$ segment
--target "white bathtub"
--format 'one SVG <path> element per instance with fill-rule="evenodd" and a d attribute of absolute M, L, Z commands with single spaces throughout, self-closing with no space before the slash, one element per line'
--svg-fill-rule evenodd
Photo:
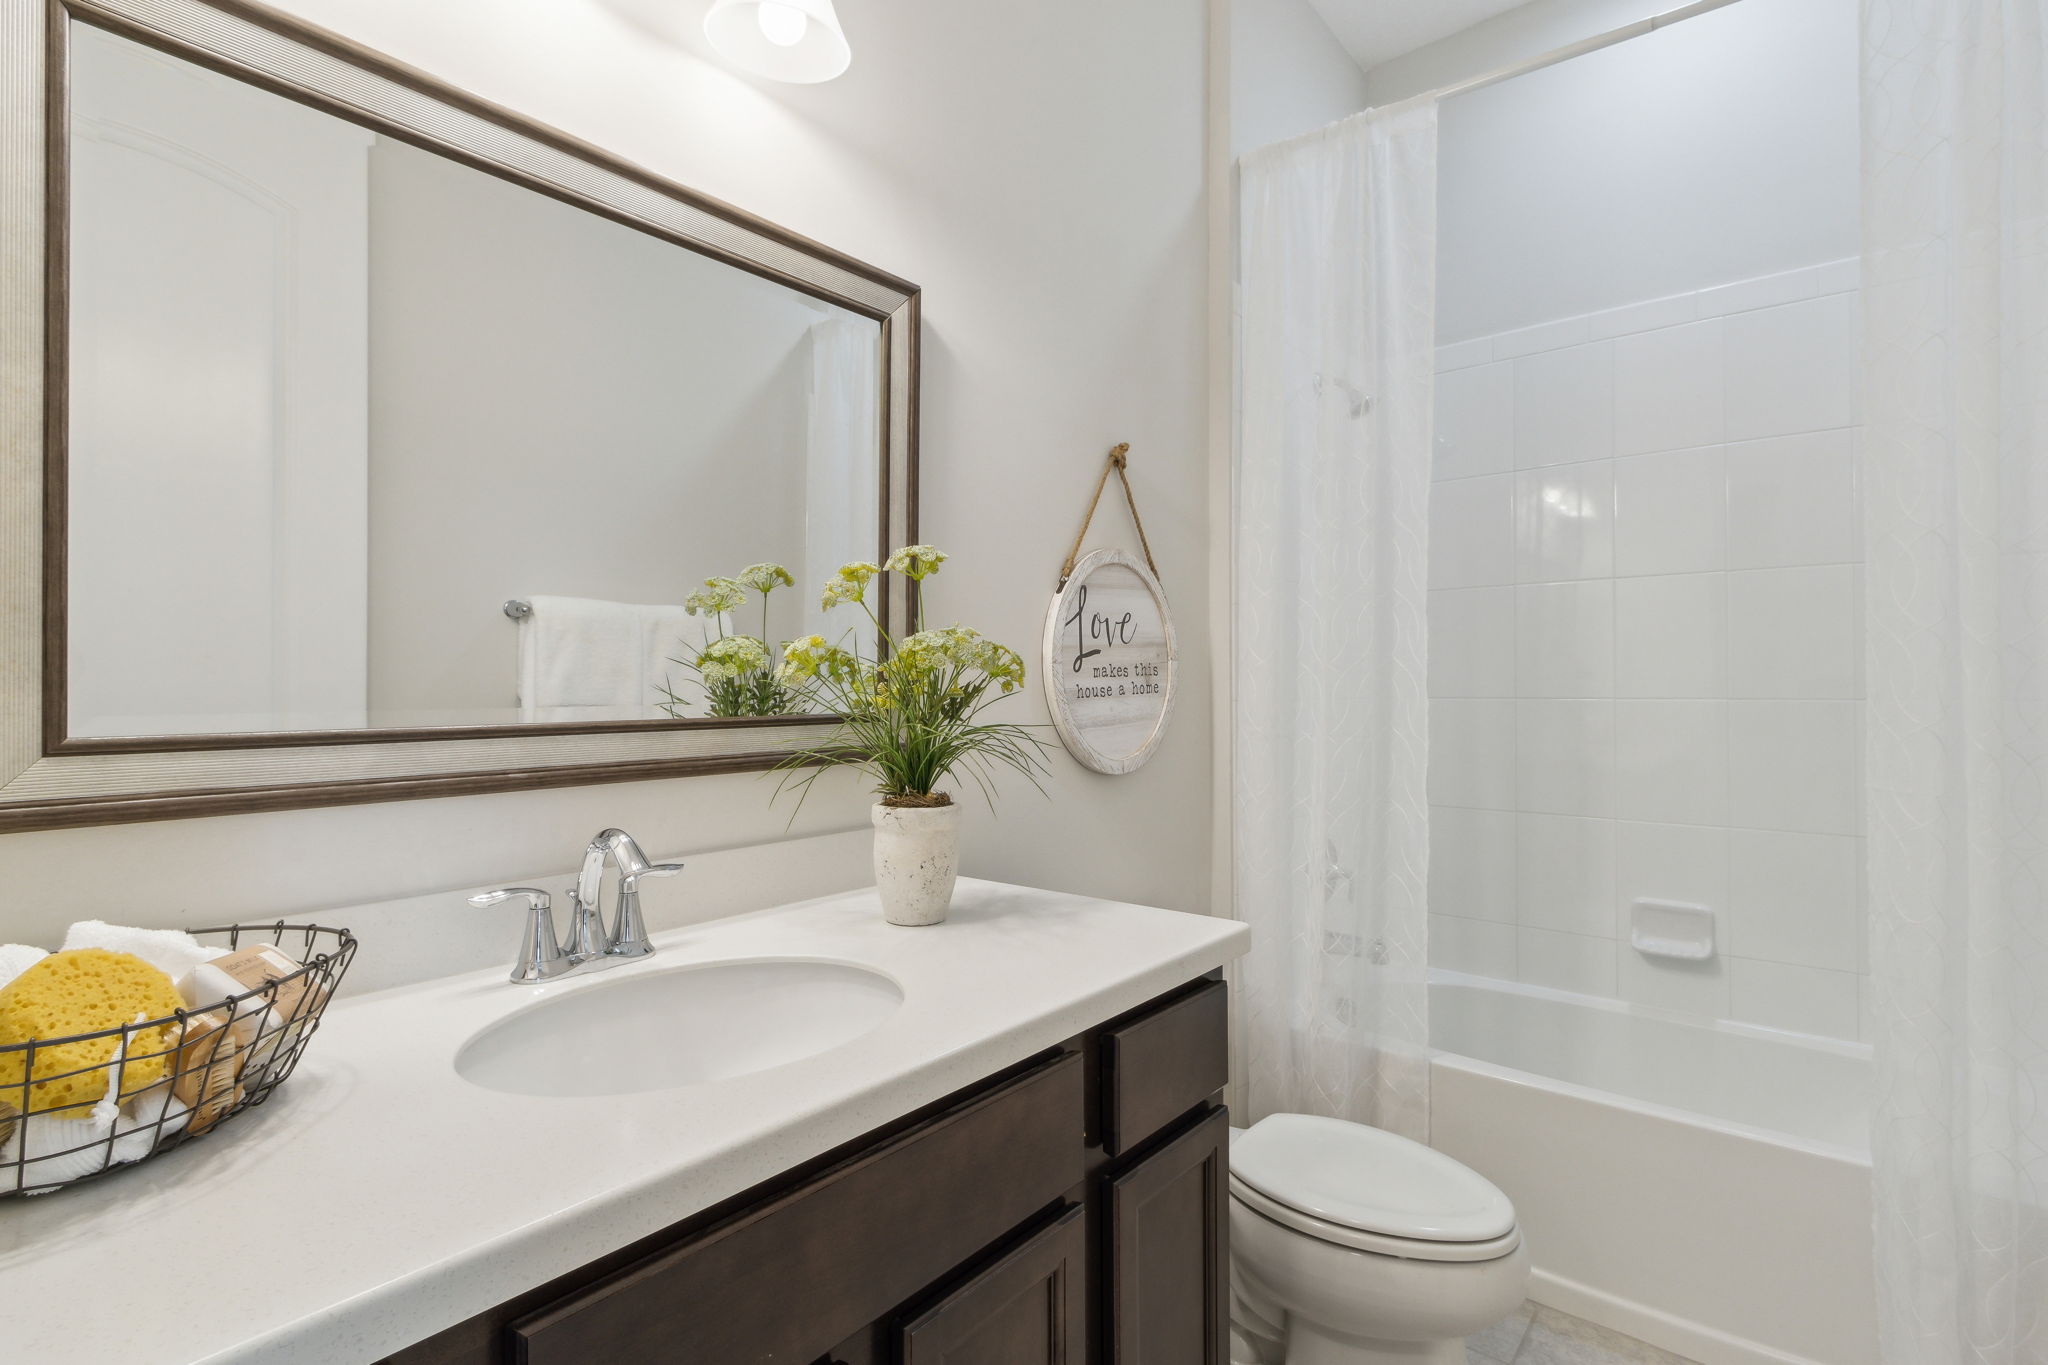
<path fill-rule="evenodd" d="M 1431 976 L 1432 1144 L 1492 1178 L 1514 1201 L 1536 1266 L 1531 1297 L 1712 1365 L 1870 1365 L 1876 1358 L 1867 1118 L 1870 1064 L 1868 1047 L 1738 1024 L 1697 1022 L 1609 1000 L 1439 971 Z"/>

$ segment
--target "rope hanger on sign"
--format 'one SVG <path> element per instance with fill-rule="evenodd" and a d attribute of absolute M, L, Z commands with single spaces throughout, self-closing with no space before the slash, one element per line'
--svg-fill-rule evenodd
<path fill-rule="evenodd" d="M 1114 472 L 1119 478 L 1136 529 L 1147 566 L 1156 580 L 1159 576 L 1127 473 L 1129 442 L 1117 444 L 1110 452 L 1070 551 L 1061 567 L 1056 591 L 1063 589 L 1074 571 L 1082 546 L 1110 474 Z"/>

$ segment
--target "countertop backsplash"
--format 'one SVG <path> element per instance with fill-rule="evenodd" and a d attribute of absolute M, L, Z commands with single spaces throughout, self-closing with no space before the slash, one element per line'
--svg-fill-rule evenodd
<path fill-rule="evenodd" d="M 339 992 L 344 998 L 511 962 L 524 930 L 524 913 L 512 905 L 481 909 L 468 905 L 466 897 L 479 891 L 518 885 L 539 886 L 553 894 L 556 928 L 566 932 L 570 905 L 565 891 L 577 874 L 578 847 L 556 849 L 563 860 L 545 871 L 513 868 L 487 885 L 456 887 L 404 898 L 269 915 L 198 908 L 169 914 L 120 905 L 113 897 L 79 908 L 69 919 L 92 918 L 157 927 L 201 927 L 229 923 L 311 923 L 351 929 L 362 944 Z M 698 850 L 648 841 L 649 856 L 688 865 L 683 875 L 646 884 L 641 896 L 650 933 L 778 905 L 784 905 L 872 884 L 871 831 L 864 822 L 859 828 L 761 843 Z M 51 923 L 10 924 L 0 940 L 19 938 L 53 949 L 65 928 L 46 914 Z M 609 874 L 603 895 L 608 914 L 616 894 Z"/>

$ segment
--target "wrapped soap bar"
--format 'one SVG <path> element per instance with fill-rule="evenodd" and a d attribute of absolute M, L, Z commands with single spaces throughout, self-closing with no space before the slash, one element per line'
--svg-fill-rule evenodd
<path fill-rule="evenodd" d="M 194 1135 L 206 1132 L 242 1098 L 240 1079 L 245 1052 L 254 1033 L 254 1020 L 231 1020 L 228 1009 L 222 1008 L 187 1017 L 178 1046 L 173 1096 L 191 1109 L 190 1130 Z"/>
<path fill-rule="evenodd" d="M 301 964 L 272 944 L 254 944 L 218 958 L 196 970 L 194 975 L 238 982 L 242 991 L 262 990 L 269 1007 L 252 1018 L 257 1031 L 244 1060 L 241 1082 L 245 1091 L 261 1089 L 278 1059 L 289 1056 L 296 1041 L 324 1002 L 324 992 L 316 991 L 308 977 L 285 980 L 301 970 Z M 252 1015 L 247 1001 L 236 1008 L 246 1017 Z"/>
<path fill-rule="evenodd" d="M 293 1022 L 318 1002 L 311 998 L 311 984 L 306 977 L 283 981 L 301 971 L 302 965 L 273 944 L 255 944 L 213 959 L 208 965 L 240 982 L 244 990 L 258 989 L 278 983 L 267 995 L 271 1007 L 285 1024 Z"/>

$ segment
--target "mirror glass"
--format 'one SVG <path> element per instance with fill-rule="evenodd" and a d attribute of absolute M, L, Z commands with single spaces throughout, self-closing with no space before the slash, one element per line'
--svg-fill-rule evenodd
<path fill-rule="evenodd" d="M 70 77 L 66 483 L 65 728 L 77 738 L 667 720 L 716 710 L 690 663 L 721 630 L 777 641 L 827 628 L 816 588 L 842 562 L 877 555 L 882 475 L 880 323 L 528 187 L 108 33 L 73 23 Z M 730 617 L 685 614 L 688 594 L 763 561 L 788 568 L 796 586 L 746 594 Z"/>

